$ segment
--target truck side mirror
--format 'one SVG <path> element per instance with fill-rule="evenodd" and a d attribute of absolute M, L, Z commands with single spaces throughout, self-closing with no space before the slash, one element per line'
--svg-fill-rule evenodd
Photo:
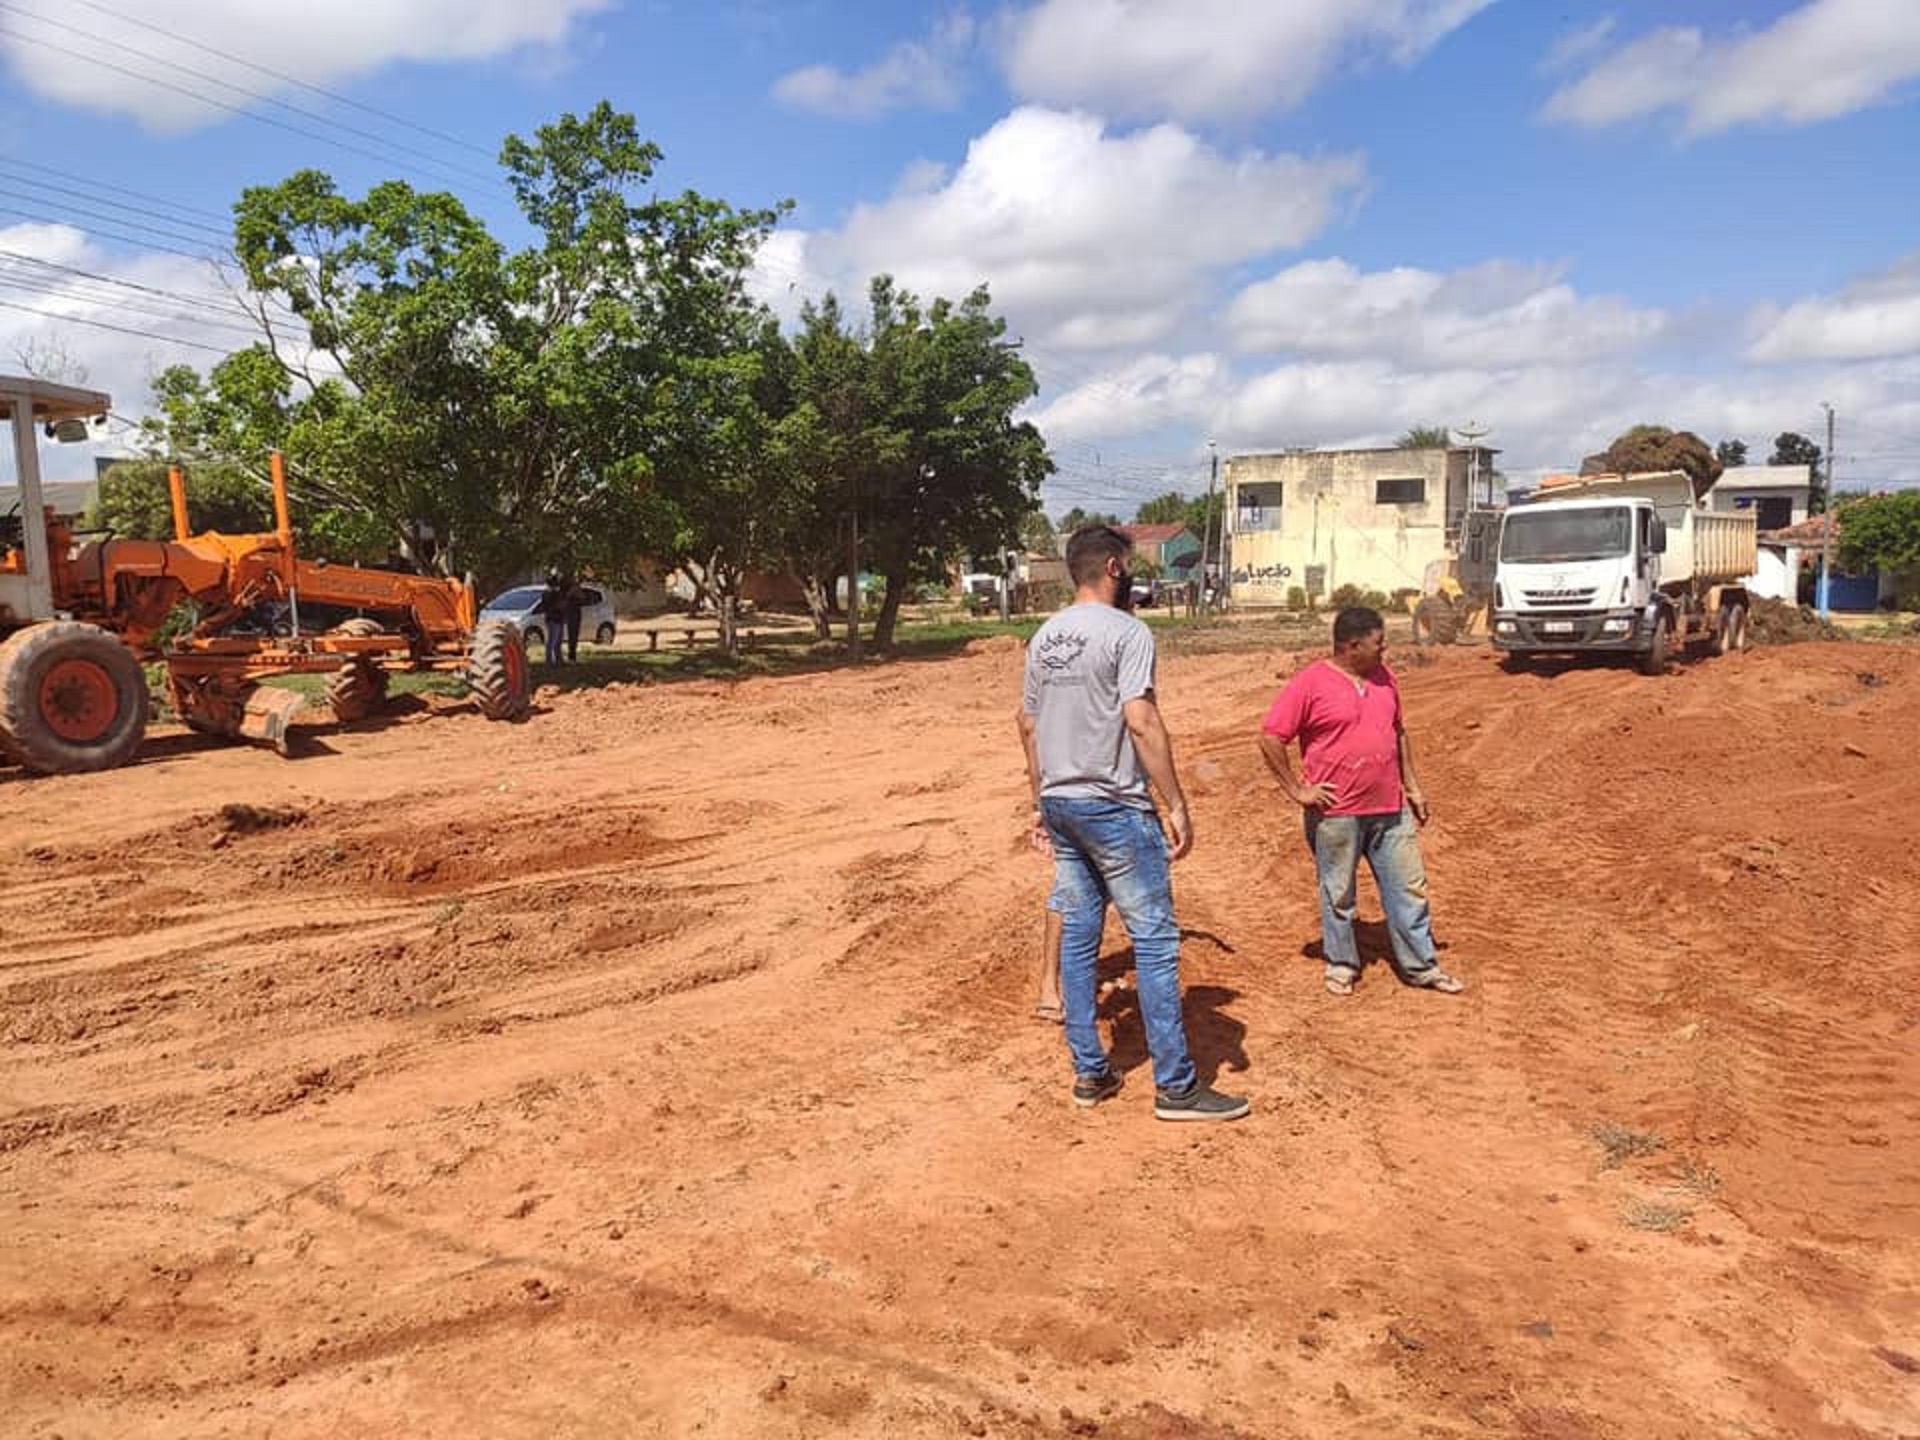
<path fill-rule="evenodd" d="M 1667 536 L 1664 522 L 1657 515 L 1651 519 L 1648 537 L 1648 552 L 1657 555 L 1664 554 L 1667 547 Z"/>

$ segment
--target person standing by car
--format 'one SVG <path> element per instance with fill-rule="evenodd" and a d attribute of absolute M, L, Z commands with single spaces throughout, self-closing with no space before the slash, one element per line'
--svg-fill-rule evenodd
<path fill-rule="evenodd" d="M 1373 873 L 1385 913 L 1396 969 L 1406 985 L 1451 994 L 1464 990 L 1463 983 L 1439 968 L 1431 928 L 1427 883 L 1416 830 L 1429 819 L 1430 808 L 1417 779 L 1395 679 L 1385 664 L 1385 626 L 1379 612 L 1361 606 L 1338 611 L 1332 627 L 1332 656 L 1300 669 L 1278 694 L 1265 719 L 1258 745 L 1287 798 L 1301 807 L 1316 866 L 1327 992 L 1340 997 L 1351 994 L 1361 969 L 1354 932 L 1358 867 L 1363 857 Z M 1297 738 L 1302 752 L 1301 776 L 1293 775 L 1287 746 Z"/>
<path fill-rule="evenodd" d="M 549 572 L 537 606 L 542 622 L 542 632 L 548 666 L 559 666 L 564 656 L 568 608 L 568 588 L 557 572 Z"/>
<path fill-rule="evenodd" d="M 582 622 L 582 614 L 587 602 L 585 589 L 577 578 L 569 578 L 565 583 L 563 593 L 564 620 L 567 658 L 569 662 L 576 662 Z"/>
<path fill-rule="evenodd" d="M 1173 909 L 1169 864 L 1190 850 L 1193 829 L 1155 693 L 1155 645 L 1150 629 L 1132 614 L 1131 541 L 1112 527 L 1097 524 L 1074 531 L 1065 555 L 1076 589 L 1075 603 L 1044 622 L 1028 646 L 1019 726 L 1034 803 L 1033 839 L 1050 842 L 1057 866 L 1053 907 L 1062 917 L 1060 964 L 1065 1036 L 1076 1074 L 1074 1104 L 1093 1107 L 1117 1094 L 1123 1084 L 1100 1040 L 1096 1020 L 1099 945 L 1108 902 L 1117 909 L 1133 942 L 1139 1004 L 1156 1087 L 1155 1116 L 1167 1120 L 1232 1120 L 1249 1113 L 1247 1099 L 1218 1093 L 1200 1080 L 1187 1044 L 1178 967 L 1180 933 Z M 1149 778 L 1168 805 L 1165 832 L 1156 813 Z"/>

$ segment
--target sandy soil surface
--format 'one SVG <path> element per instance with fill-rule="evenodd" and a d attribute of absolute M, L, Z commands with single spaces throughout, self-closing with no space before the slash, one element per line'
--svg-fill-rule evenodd
<path fill-rule="evenodd" d="M 326 735 L 300 760 L 162 734 L 129 771 L 45 781 L 0 771 L 0 1431 L 29 1436 L 1072 1436 L 1895 1437 L 1920 1431 L 1920 649 L 1832 643 L 1753 652 L 1647 679 L 1615 669 L 1511 677 L 1467 647 L 1401 672 L 1436 816 L 1426 838 L 1445 962 L 1472 984 L 1458 1000 L 1403 989 L 1378 965 L 1347 1001 L 1321 991 L 1307 856 L 1252 744 L 1263 705 L 1300 658 L 1282 648 L 1165 657 L 1163 698 L 1196 811 L 1198 848 L 1177 870 L 1189 1023 L 1203 1067 L 1256 1104 L 1235 1126 L 1158 1125 L 1130 990 L 1106 1001 L 1127 1091 L 1097 1112 L 1072 1109 L 1059 1033 L 1029 1014 L 1045 865 L 1021 847 L 1025 792 L 1013 725 L 1020 646 L 999 638 L 956 658 L 786 679 L 625 687 L 556 696 L 526 725 L 492 726 L 453 702 Z M 1123 970 L 1125 938 L 1110 929 L 1103 964 Z"/>

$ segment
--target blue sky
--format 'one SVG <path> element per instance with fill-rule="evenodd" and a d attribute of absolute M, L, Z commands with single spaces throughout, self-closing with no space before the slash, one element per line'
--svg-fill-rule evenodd
<path fill-rule="evenodd" d="M 1485 426 L 1515 481 L 1573 463 L 1626 425 L 1649 420 L 1747 440 L 1758 462 L 1785 428 L 1823 438 L 1823 400 L 1836 407 L 1840 484 L 1920 483 L 1920 189 L 1910 180 L 1920 129 L 1920 9 L 1904 0 L 1677 0 L 1609 5 L 1512 0 L 1019 0 L 1005 6 L 605 0 L 353 0 L 297 9 L 256 0 L 0 0 L 0 370 L 67 357 L 137 416 L 151 372 L 181 358 L 205 365 L 246 336 L 218 298 L 221 218 L 241 188 L 318 165 L 352 192 L 389 175 L 456 192 L 509 239 L 517 225 L 489 158 L 502 137 L 609 97 L 667 151 L 659 180 L 751 206 L 791 198 L 797 207 L 762 257 L 761 291 L 784 314 L 828 288 L 856 296 L 879 269 L 928 294 L 989 284 L 1044 385 L 1034 411 L 1061 464 L 1048 501 L 1122 510 L 1161 490 L 1203 485 L 1207 452 L 1387 442 L 1412 423 Z"/>

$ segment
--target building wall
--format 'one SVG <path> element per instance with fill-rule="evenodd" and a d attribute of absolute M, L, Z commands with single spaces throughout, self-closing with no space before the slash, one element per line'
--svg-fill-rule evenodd
<path fill-rule="evenodd" d="M 1421 586 L 1428 564 L 1446 557 L 1449 525 L 1465 508 L 1471 451 L 1385 449 L 1373 450 L 1294 452 L 1229 457 L 1225 465 L 1232 601 L 1243 605 L 1285 604 L 1288 590 L 1318 578 L 1317 594 L 1325 596 L 1344 585 L 1387 592 Z M 1423 481 L 1419 502 L 1382 501 L 1381 481 Z M 1481 451 L 1482 487 L 1491 473 L 1492 452 Z"/>

